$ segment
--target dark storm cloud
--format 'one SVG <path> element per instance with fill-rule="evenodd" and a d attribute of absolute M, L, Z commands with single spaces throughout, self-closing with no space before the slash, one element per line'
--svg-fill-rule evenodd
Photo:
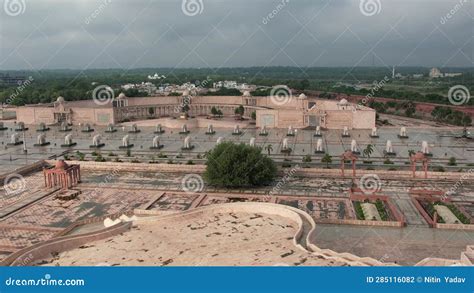
<path fill-rule="evenodd" d="M 360 11 L 360 0 L 334 0 L 330 1 L 300 0 L 243 0 L 193 0 L 198 6 L 197 16 L 189 16 L 183 13 L 181 0 L 172 1 L 78 0 L 73 1 L 47 0 L 2 0 L 9 2 L 25 3 L 25 10 L 16 17 L 2 5 L 0 24 L 1 34 L 0 69 L 83 68 L 122 67 L 190 67 L 273 66 L 277 65 L 304 66 L 365 66 L 374 64 L 380 66 L 402 65 L 443 66 L 473 66 L 473 43 L 472 36 L 474 5 L 472 0 L 363 0 L 375 3 L 376 13 L 372 16 L 366 16 L 370 11 Z"/>

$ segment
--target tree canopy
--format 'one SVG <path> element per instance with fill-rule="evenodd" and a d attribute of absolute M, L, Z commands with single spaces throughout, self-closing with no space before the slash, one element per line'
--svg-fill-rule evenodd
<path fill-rule="evenodd" d="M 254 147 L 243 144 L 235 144 L 231 142 L 224 142 L 214 148 L 207 157 L 207 167 L 204 176 L 207 183 L 212 186 L 224 187 L 228 188 L 249 187 L 268 185 L 274 180 L 277 170 L 275 163 L 268 157 L 262 153 L 262 149 L 258 147 Z"/>

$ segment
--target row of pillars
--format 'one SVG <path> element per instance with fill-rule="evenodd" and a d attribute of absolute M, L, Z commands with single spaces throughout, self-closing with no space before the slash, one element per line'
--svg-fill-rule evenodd
<path fill-rule="evenodd" d="M 44 175 L 45 185 L 47 188 L 51 188 L 59 186 L 63 189 L 67 189 L 71 188 L 76 185 L 81 181 L 81 176 L 79 168 L 72 168 L 69 170 L 60 170 L 62 171 L 54 170 L 50 170 L 46 169 L 43 171 Z"/>

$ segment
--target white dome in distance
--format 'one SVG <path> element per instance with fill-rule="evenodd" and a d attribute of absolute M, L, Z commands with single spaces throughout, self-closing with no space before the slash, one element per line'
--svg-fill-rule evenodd
<path fill-rule="evenodd" d="M 348 101 L 347 100 L 343 98 L 343 99 L 340 100 L 339 104 L 343 105 L 347 105 L 348 103 Z"/>
<path fill-rule="evenodd" d="M 123 99 L 127 98 L 125 94 L 124 93 L 120 93 L 117 99 Z"/>

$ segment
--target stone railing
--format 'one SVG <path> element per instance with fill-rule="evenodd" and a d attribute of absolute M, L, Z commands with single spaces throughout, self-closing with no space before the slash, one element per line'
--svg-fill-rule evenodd
<path fill-rule="evenodd" d="M 100 170 L 147 171 L 153 171 L 175 173 L 195 173 L 200 174 L 204 172 L 207 166 L 203 165 L 164 164 L 161 163 L 157 164 L 142 163 L 114 162 L 77 161 L 68 161 L 67 164 L 78 164 L 85 169 Z M 376 170 L 361 170 L 357 169 L 356 176 L 358 178 L 368 174 L 377 174 L 380 179 L 394 179 L 417 180 L 423 180 L 424 173 L 419 171 L 417 173 L 417 178 L 412 178 L 412 171 L 398 171 Z M 309 168 L 300 168 L 295 172 L 295 176 L 315 177 L 338 178 L 342 177 L 341 171 L 337 169 Z M 428 176 L 429 180 L 459 180 L 466 172 L 428 172 Z M 351 179 L 351 170 L 346 170 L 346 174 L 345 178 Z M 53 166 L 56 161 L 50 160 L 45 161 Z"/>
<path fill-rule="evenodd" d="M 67 236 L 63 236 L 55 238 L 39 243 L 16 252 L 9 256 L 0 263 L 1 266 L 28 266 L 36 261 L 50 257 L 54 253 L 58 253 L 73 249 L 90 242 L 99 240 L 114 236 L 129 230 L 132 225 L 131 221 L 124 223 L 120 223 L 111 227 L 88 233 Z"/>
<path fill-rule="evenodd" d="M 13 171 L 0 175 L 0 186 L 3 186 L 4 183 L 6 178 L 10 175 L 15 174 L 19 174 L 23 176 L 25 176 L 33 172 L 40 170 L 45 166 L 47 166 L 46 161 L 42 160 L 17 169 Z"/>
<path fill-rule="evenodd" d="M 79 164 L 83 169 L 107 171 L 117 170 L 118 171 L 142 171 L 146 172 L 151 171 L 159 172 L 180 173 L 195 173 L 199 174 L 204 172 L 206 167 L 205 165 L 189 165 L 167 164 L 160 164 L 138 163 L 131 163 L 105 162 L 83 161 L 67 161 L 68 164 Z M 46 162 L 52 165 L 56 162 L 51 160 Z"/>

